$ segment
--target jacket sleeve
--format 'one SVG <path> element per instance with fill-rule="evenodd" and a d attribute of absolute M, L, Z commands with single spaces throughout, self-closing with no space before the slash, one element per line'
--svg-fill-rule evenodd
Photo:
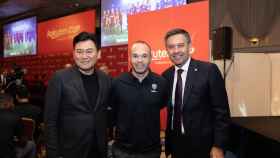
<path fill-rule="evenodd" d="M 116 87 L 116 81 L 117 83 L 116 79 L 112 79 L 111 90 L 110 88 L 109 104 L 111 108 L 111 118 L 110 122 L 111 124 L 111 128 L 115 127 L 116 125 L 117 116 L 118 108 L 117 101 L 115 85 Z"/>
<path fill-rule="evenodd" d="M 210 93 L 212 109 L 213 114 L 214 118 L 214 146 L 224 149 L 227 147 L 228 140 L 228 136 L 230 120 L 230 116 L 228 100 L 227 94 L 225 86 L 224 81 L 218 68 L 215 64 L 211 64 L 211 66 L 209 75 L 210 81 L 209 79 L 210 85 Z"/>
<path fill-rule="evenodd" d="M 171 132 L 170 125 L 170 117 L 172 116 L 170 106 L 171 108 L 171 99 L 172 93 L 169 87 L 171 85 L 172 85 L 169 75 L 167 71 L 166 70 L 163 74 L 162 72 L 162 76 L 165 78 L 167 86 L 166 84 L 167 93 L 166 91 L 167 98 L 166 102 L 167 108 L 167 127 L 165 131 L 165 154 L 167 158 L 171 153 L 172 151 L 171 145 L 170 130 Z"/>
<path fill-rule="evenodd" d="M 60 106 L 62 94 L 62 90 L 61 86 L 62 82 L 58 75 L 59 74 L 55 74 L 49 82 L 47 92 L 46 91 L 45 103 L 44 118 L 46 126 L 46 137 L 47 143 L 46 141 L 47 148 L 46 146 L 47 152 L 47 157 L 50 158 L 56 158 L 60 156 L 58 150 L 58 144 L 59 140 L 58 135 L 59 129 L 58 131 L 59 123 L 58 125 L 60 110 Z"/>

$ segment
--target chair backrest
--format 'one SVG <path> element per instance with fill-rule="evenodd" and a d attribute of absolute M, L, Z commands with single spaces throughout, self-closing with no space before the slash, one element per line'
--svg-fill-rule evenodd
<path fill-rule="evenodd" d="M 24 128 L 24 135 L 27 136 L 28 140 L 34 140 L 34 137 L 33 137 L 35 129 L 35 121 L 33 119 L 25 117 L 23 117 L 21 118 Z"/>

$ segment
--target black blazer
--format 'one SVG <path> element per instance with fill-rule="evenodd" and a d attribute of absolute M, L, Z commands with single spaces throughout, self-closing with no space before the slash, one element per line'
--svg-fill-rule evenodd
<path fill-rule="evenodd" d="M 95 69 L 95 73 L 97 74 L 99 90 L 96 105 L 94 109 L 89 103 L 83 84 L 80 73 L 77 67 L 71 67 L 73 68 L 64 69 L 56 72 L 49 82 L 46 94 L 45 107 L 45 117 L 47 141 L 47 152 L 48 158 L 55 158 L 59 156 L 66 158 L 87 158 L 88 152 L 92 150 L 92 145 L 94 142 L 98 144 L 98 150 L 105 158 L 107 149 L 106 125 L 107 109 L 107 101 L 111 84 L 111 79 L 101 71 Z M 97 137 L 94 137 L 95 133 Z"/>
<path fill-rule="evenodd" d="M 215 64 L 200 61 L 191 59 L 187 74 L 186 84 L 184 91 L 182 111 L 183 115 L 183 122 L 184 128 L 186 132 L 191 138 L 191 143 L 193 147 L 207 151 L 213 146 L 216 146 L 221 148 L 225 148 L 228 140 L 228 130 L 230 117 L 229 112 L 229 108 L 226 90 L 224 85 L 224 81 L 218 68 Z M 171 152 L 170 145 L 171 122 L 172 114 L 172 109 L 173 107 L 171 103 L 175 67 L 173 65 L 162 74 L 167 80 L 169 85 L 170 95 L 169 103 L 168 108 L 168 119 L 166 135 L 166 153 Z"/>

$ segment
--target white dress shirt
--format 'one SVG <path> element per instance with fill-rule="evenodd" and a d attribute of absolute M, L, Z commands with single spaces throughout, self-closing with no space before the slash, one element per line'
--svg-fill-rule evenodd
<path fill-rule="evenodd" d="M 184 91 L 186 83 L 187 74 L 191 58 L 189 57 L 186 63 L 181 67 L 179 67 L 175 66 L 174 81 L 173 81 L 172 98 L 172 106 L 174 107 L 175 99 L 175 92 L 177 81 L 177 75 L 178 77 L 177 71 L 178 69 L 182 69 L 183 71 L 181 75 L 182 79 L 182 103 L 183 105 L 184 96 L 183 98 L 184 94 Z M 180 122 L 182 122 L 181 127 L 182 127 L 181 130 L 182 128 L 182 133 L 186 133 L 185 132 L 183 124 L 183 120 Z M 173 128 L 173 117 L 175 116 L 172 116 L 172 130 Z M 174 108 L 173 109 L 173 115 L 174 113 Z"/>

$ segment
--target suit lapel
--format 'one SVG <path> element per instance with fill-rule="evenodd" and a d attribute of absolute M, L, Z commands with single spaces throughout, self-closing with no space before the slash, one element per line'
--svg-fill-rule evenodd
<path fill-rule="evenodd" d="M 96 72 L 98 83 L 99 90 L 97 98 L 96 105 L 94 111 L 96 111 L 101 103 L 102 98 L 104 95 L 103 96 L 104 90 L 103 85 L 104 85 L 103 81 L 105 81 L 101 78 L 102 76 L 101 77 L 100 73 L 97 69 Z"/>
<path fill-rule="evenodd" d="M 191 59 L 190 64 L 188 69 L 186 81 L 184 89 L 183 104 L 181 108 L 183 109 L 187 104 L 189 100 L 190 99 L 188 99 L 191 93 L 192 88 L 195 81 L 197 77 L 197 71 L 199 70 L 195 62 L 195 60 Z"/>

